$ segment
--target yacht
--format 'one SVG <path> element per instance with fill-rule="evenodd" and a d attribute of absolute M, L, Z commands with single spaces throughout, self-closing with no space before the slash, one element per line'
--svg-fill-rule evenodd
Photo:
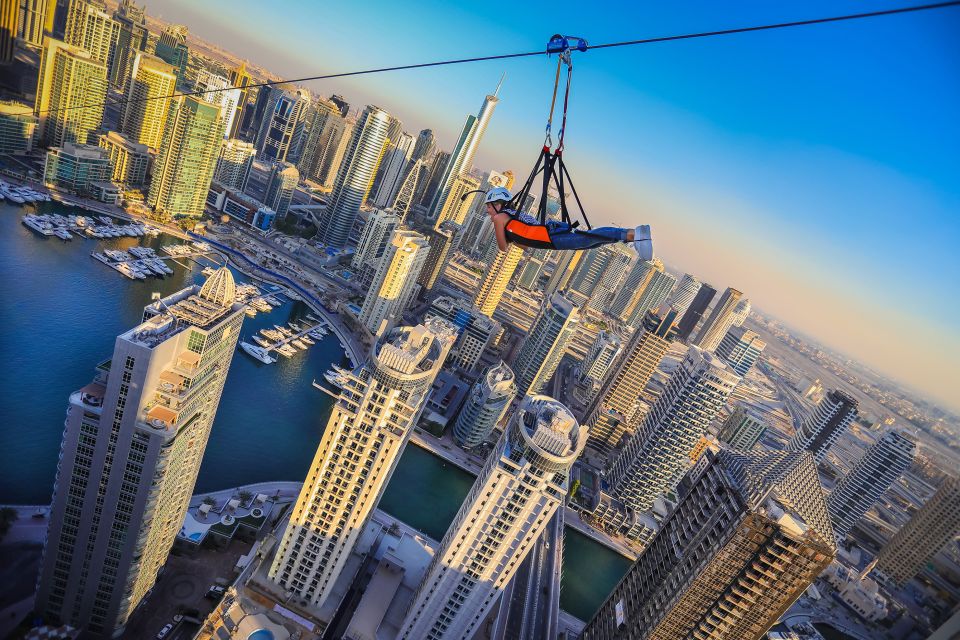
<path fill-rule="evenodd" d="M 269 304 L 273 306 L 279 306 L 283 303 L 276 298 L 272 296 L 265 297 L 265 301 Z"/>
<path fill-rule="evenodd" d="M 202 275 L 208 277 L 212 276 L 215 272 L 215 269 L 209 266 L 208 266 L 201 270 Z"/>
<path fill-rule="evenodd" d="M 256 309 L 251 306 L 247 305 L 244 309 L 244 312 L 247 317 L 255 317 L 257 313 Z"/>
<path fill-rule="evenodd" d="M 314 345 L 315 343 L 316 342 L 309 337 L 308 338 L 308 334 L 304 334 L 300 336 L 299 335 L 298 341 L 299 340 L 307 345 Z"/>
<path fill-rule="evenodd" d="M 279 325 L 274 325 L 274 328 L 284 336 L 289 337 L 293 335 L 291 331 L 287 328 Z"/>
<path fill-rule="evenodd" d="M 260 347 L 243 341 L 238 344 L 244 352 L 265 364 L 271 364 L 277 361 L 270 356 L 268 352 Z"/>
<path fill-rule="evenodd" d="M 265 348 L 269 348 L 273 346 L 271 342 L 258 335 L 253 335 L 252 338 L 256 343 Z"/>
<path fill-rule="evenodd" d="M 127 277 L 131 279 L 136 279 L 139 274 L 133 271 L 129 264 L 125 263 L 117 263 L 113 265 L 115 269 Z"/>
<path fill-rule="evenodd" d="M 304 350 L 308 348 L 307 344 L 306 344 L 298 338 L 291 341 L 291 344 L 299 349 Z"/>
<path fill-rule="evenodd" d="M 288 345 L 283 345 L 274 349 L 282 355 L 289 358 L 296 354 L 296 350 Z"/>
<path fill-rule="evenodd" d="M 158 258 L 154 258 L 153 263 L 157 265 L 166 275 L 170 275 L 174 273 L 174 270 L 165 263 L 162 259 Z"/>
<path fill-rule="evenodd" d="M 60 239 L 65 240 L 72 240 L 72 235 L 67 229 L 60 227 L 62 228 L 56 228 L 54 232 Z"/>
<path fill-rule="evenodd" d="M 345 375 L 329 370 L 323 374 L 324 379 L 329 383 L 335 386 L 343 386 L 345 379 Z"/>
<path fill-rule="evenodd" d="M 263 335 L 270 339 L 278 341 L 283 339 L 285 337 L 277 331 L 270 329 L 262 329 L 261 332 Z"/>

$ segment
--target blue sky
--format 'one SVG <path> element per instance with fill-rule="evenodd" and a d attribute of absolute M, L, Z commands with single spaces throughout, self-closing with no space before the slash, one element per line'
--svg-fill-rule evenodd
<path fill-rule="evenodd" d="M 594 222 L 653 223 L 658 253 L 668 262 L 720 287 L 734 286 L 746 292 L 759 308 L 959 409 L 951 390 L 960 375 L 956 247 L 960 241 L 960 117 L 960 8 L 843 23 L 576 54 L 567 143 L 568 163 Z M 526 2 L 517 4 L 414 2 L 321 3 L 239 0 L 148 0 L 148 13 L 187 24 L 196 34 L 288 77 L 413 62 L 540 49 L 553 32 L 570 33 L 598 43 L 904 6 L 909 2 L 705 2 L 622 4 Z M 554 63 L 546 58 L 525 59 L 407 72 L 306 85 L 320 94 L 341 93 L 357 108 L 370 101 L 396 114 L 411 133 L 430 126 L 446 149 L 452 146 L 467 113 L 475 113 L 504 70 L 508 76 L 476 165 L 525 173 L 541 145 Z"/>

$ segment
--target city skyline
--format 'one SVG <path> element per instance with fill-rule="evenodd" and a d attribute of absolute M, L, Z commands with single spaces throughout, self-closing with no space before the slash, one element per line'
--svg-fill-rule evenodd
<path fill-rule="evenodd" d="M 957 12 L 909 15 L 687 43 L 580 54 L 570 112 L 578 115 L 567 136 L 569 159 L 593 222 L 653 223 L 662 259 L 712 285 L 747 290 L 757 307 L 916 391 L 960 411 L 947 380 L 959 374 L 960 337 L 955 330 L 956 301 L 935 294 L 957 275 L 947 265 L 960 228 L 948 215 L 960 198 L 955 181 L 959 161 L 948 152 L 960 139 L 960 127 L 948 117 L 960 100 L 958 90 L 936 82 L 951 73 L 949 57 L 942 54 Z M 452 149 L 464 115 L 476 112 L 475 101 L 506 71 L 500 107 L 474 163 L 485 168 L 509 166 L 523 175 L 539 144 L 549 96 L 548 63 L 508 61 L 427 73 L 409 72 L 308 85 L 319 94 L 344 93 L 356 108 L 367 101 L 378 103 L 402 120 L 410 133 L 432 127 L 441 148 Z M 469 20 L 477 38 L 461 39 L 458 29 L 431 29 L 431 38 L 406 50 L 400 63 L 542 48 L 549 33 L 557 30 L 587 37 L 592 43 L 835 14 L 863 9 L 851 1 L 838 6 L 820 3 L 795 11 L 750 4 L 735 15 L 707 5 L 679 18 L 649 7 L 631 24 L 645 24 L 642 33 L 576 7 L 546 29 L 535 6 L 525 7 L 509 26 L 471 9 L 426 12 L 434 22 Z M 267 43 L 263 35 L 281 28 L 292 37 L 318 23 L 277 24 L 283 13 L 251 6 L 229 12 L 237 20 L 225 23 L 222 1 L 196 6 L 177 0 L 153 0 L 147 8 L 152 15 L 189 24 L 192 31 L 285 77 L 378 66 L 391 57 L 380 48 L 354 51 L 357 36 L 350 20 L 338 21 L 338 32 L 304 39 L 295 59 L 280 42 Z M 921 323 L 930 340 L 909 347 L 895 338 L 909 312 L 892 304 L 884 293 L 892 286 L 909 287 L 928 302 Z M 601 93 L 632 104 L 637 113 L 612 136 L 605 118 L 592 117 L 611 107 Z M 374 13 L 420 33 L 419 13 L 373 5 L 353 11 Z M 907 210 L 914 224 L 898 229 L 897 260 L 887 257 L 887 230 Z M 881 43 L 892 37 L 917 59 L 903 60 Z M 615 166 L 631 147 L 621 140 L 643 140 L 645 154 L 631 153 L 623 167 Z M 910 108 L 924 112 L 924 124 L 903 120 Z M 749 83 L 757 74 L 774 83 L 776 91 Z M 812 311 L 818 304 L 834 309 L 830 317 Z M 633 83 L 636 64 L 642 64 L 643 83 Z M 904 127 L 893 132 L 883 124 L 893 119 Z M 342 63 L 344 46 L 351 50 L 350 64 Z M 242 39 L 248 48 L 229 45 Z"/>

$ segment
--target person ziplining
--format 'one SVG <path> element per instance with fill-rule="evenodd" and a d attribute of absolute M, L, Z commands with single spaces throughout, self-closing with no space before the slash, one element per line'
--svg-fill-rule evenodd
<path fill-rule="evenodd" d="M 653 256 L 652 239 L 649 225 L 640 225 L 633 229 L 614 227 L 591 228 L 576 190 L 563 162 L 563 146 L 573 65 L 571 59 L 572 50 L 587 51 L 587 42 L 579 37 L 553 35 L 547 47 L 547 54 L 558 54 L 557 70 L 546 128 L 546 139 L 535 165 L 522 189 L 516 195 L 503 187 L 497 187 L 485 193 L 486 210 L 494 227 L 498 248 L 507 252 L 510 243 L 533 248 L 556 250 L 578 250 L 589 249 L 616 242 L 631 242 L 642 260 L 651 260 Z M 556 148 L 551 150 L 552 141 L 551 128 L 562 69 L 565 64 L 567 70 L 561 122 Z M 536 216 L 521 211 L 539 174 L 543 175 L 541 192 Z M 548 194 L 552 186 L 559 193 L 560 220 L 547 219 Z M 587 230 L 578 228 L 581 222 L 571 220 L 566 204 L 567 186 L 571 190 Z"/>

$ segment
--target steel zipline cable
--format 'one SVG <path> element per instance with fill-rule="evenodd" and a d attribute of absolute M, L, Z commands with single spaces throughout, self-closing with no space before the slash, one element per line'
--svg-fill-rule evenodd
<path fill-rule="evenodd" d="M 314 81 L 417 69 L 546 55 L 544 50 L 534 51 L 483 56 L 427 62 L 311 76 L 283 80 L 252 83 L 245 86 L 231 86 L 214 89 L 179 92 L 166 95 L 134 99 L 124 98 L 47 110 L 23 112 L 9 115 L 35 115 L 80 109 L 99 108 L 130 103 L 169 99 L 186 96 L 204 96 L 214 93 L 236 89 L 246 89 L 285 84 L 294 84 Z M 960 0 L 950 0 L 942 2 L 795 21 L 768 24 L 640 39 L 593 45 L 587 45 L 586 51 L 723 36 L 863 19 L 941 9 L 960 6 Z"/>

